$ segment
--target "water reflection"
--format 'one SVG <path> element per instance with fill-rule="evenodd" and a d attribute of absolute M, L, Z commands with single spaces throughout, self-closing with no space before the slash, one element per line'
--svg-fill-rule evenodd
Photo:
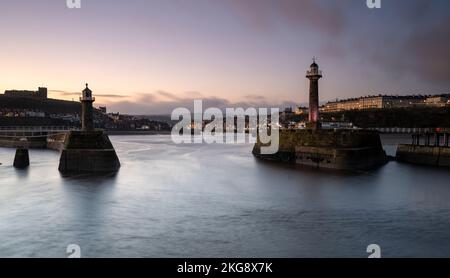
<path fill-rule="evenodd" d="M 29 172 L 29 168 L 20 169 L 12 167 L 14 170 L 15 174 L 18 178 L 19 180 L 22 179 L 27 179 L 28 177 Z"/>
<path fill-rule="evenodd" d="M 110 136 L 123 166 L 117 174 L 63 176 L 57 170 L 59 153 L 31 150 L 31 167 L 25 172 L 14 171 L 14 167 L 2 164 L 0 171 L 0 257 L 64 257 L 66 245 L 73 243 L 81 245 L 83 257 L 267 257 L 366 257 L 365 249 L 369 243 L 381 244 L 384 256 L 441 257 L 450 256 L 450 201 L 449 171 L 392 162 L 376 170 L 356 173 L 327 172 L 257 160 L 251 154 L 252 145 L 246 144 L 200 145 L 174 145 L 168 136 Z M 14 150 L 1 149 L 0 162 L 12 161 Z"/>

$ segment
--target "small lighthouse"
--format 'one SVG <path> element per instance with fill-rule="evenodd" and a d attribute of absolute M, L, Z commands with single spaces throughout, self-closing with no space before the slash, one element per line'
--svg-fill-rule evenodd
<path fill-rule="evenodd" d="M 81 172 L 86 173 L 96 173 L 115 172 L 119 170 L 120 166 L 120 162 L 113 146 L 107 134 L 101 129 L 95 129 L 94 124 L 94 115 L 93 103 L 96 99 L 92 96 L 92 92 L 86 83 L 86 87 L 82 92 L 80 99 L 82 106 L 82 130 L 72 130 L 65 136 L 64 143 L 61 150 L 61 154 L 59 166 L 59 171 L 65 174 L 76 174 Z"/>
<path fill-rule="evenodd" d="M 316 58 L 313 58 L 313 62 L 310 67 L 306 74 L 306 78 L 310 79 L 309 100 L 309 122 L 308 127 L 313 129 L 317 129 L 321 127 L 319 120 L 319 97 L 318 90 L 319 92 L 318 82 L 321 77 L 322 79 L 322 72 L 319 70 L 319 66 L 316 62 Z"/>
<path fill-rule="evenodd" d="M 80 101 L 82 104 L 82 131 L 90 131 L 94 130 L 93 109 L 93 103 L 95 99 L 92 95 L 92 91 L 88 88 L 88 84 L 86 82 L 86 87 L 82 92 L 82 96 L 80 97 Z"/>

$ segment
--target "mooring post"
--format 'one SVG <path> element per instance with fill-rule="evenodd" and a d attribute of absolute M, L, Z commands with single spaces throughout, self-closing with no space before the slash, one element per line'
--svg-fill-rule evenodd
<path fill-rule="evenodd" d="M 436 132 L 434 138 L 435 136 L 434 140 L 435 139 L 434 145 L 437 147 L 441 146 L 440 145 L 440 133 Z"/>
<path fill-rule="evenodd" d="M 20 147 L 16 151 L 13 167 L 21 169 L 27 168 L 30 164 L 29 157 L 29 153 L 28 149 Z"/>

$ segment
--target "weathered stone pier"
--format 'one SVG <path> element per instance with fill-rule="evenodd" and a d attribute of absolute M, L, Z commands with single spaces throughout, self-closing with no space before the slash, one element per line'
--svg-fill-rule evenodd
<path fill-rule="evenodd" d="M 450 131 L 446 130 L 439 130 L 433 133 L 429 132 L 422 134 L 412 134 L 412 144 L 402 144 L 398 146 L 396 157 L 398 161 L 409 163 L 443 167 L 450 167 Z"/>

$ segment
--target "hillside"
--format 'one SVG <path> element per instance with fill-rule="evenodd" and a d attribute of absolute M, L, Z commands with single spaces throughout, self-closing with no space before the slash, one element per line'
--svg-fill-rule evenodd
<path fill-rule="evenodd" d="M 81 110 L 81 105 L 79 102 L 51 99 L 42 100 L 36 99 L 11 97 L 3 95 L 0 95 L 0 109 L 20 109 L 35 110 L 39 110 L 48 114 L 80 114 Z"/>

